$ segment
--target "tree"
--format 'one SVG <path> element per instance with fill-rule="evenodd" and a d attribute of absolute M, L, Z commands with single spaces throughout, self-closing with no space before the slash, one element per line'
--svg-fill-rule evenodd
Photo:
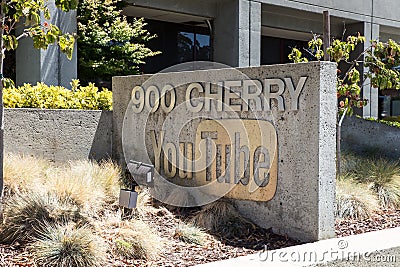
<path fill-rule="evenodd" d="M 158 54 L 145 46 L 145 43 L 155 37 L 143 28 L 146 26 L 143 19 L 134 19 L 133 23 L 129 23 L 126 17 L 121 15 L 121 8 L 123 4 L 120 0 L 80 0 L 78 7 L 78 51 L 79 73 L 80 79 L 84 82 L 97 82 L 101 79 L 107 81 L 111 81 L 111 76 L 122 75 L 137 74 L 139 70 L 138 66 L 145 63 L 144 59 Z"/>
<path fill-rule="evenodd" d="M 6 50 L 14 50 L 18 48 L 18 43 L 21 38 L 32 38 L 34 47 L 38 49 L 47 49 L 49 45 L 59 45 L 61 52 L 66 54 L 69 59 L 71 59 L 75 40 L 74 36 L 70 34 L 64 34 L 57 26 L 50 23 L 50 12 L 48 6 L 50 1 L 46 0 L 1 0 L 0 13 L 0 47 L 1 51 L 0 64 L 0 77 L 2 82 L 0 84 L 0 151 L 0 205 L 3 192 L 3 168 L 4 146 L 3 137 L 4 131 L 3 110 L 3 88 L 15 85 L 11 79 L 3 77 L 4 59 Z M 54 0 L 56 6 L 63 11 L 67 12 L 72 9 L 76 9 L 78 0 Z M 24 27 L 22 35 L 15 36 L 15 29 L 18 27 Z"/>
<path fill-rule="evenodd" d="M 340 175 L 340 139 L 341 126 L 345 115 L 352 115 L 354 107 L 361 108 L 368 104 L 367 100 L 361 98 L 361 76 L 357 68 L 362 62 L 368 68 L 367 72 L 363 73 L 364 77 L 369 79 L 372 87 L 380 90 L 389 89 L 400 89 L 400 45 L 390 39 L 386 43 L 375 40 L 371 40 L 371 45 L 358 55 L 352 60 L 350 60 L 350 55 L 355 49 L 358 44 L 365 42 L 365 38 L 359 35 L 355 36 L 350 36 L 345 40 L 333 40 L 332 45 L 326 49 L 332 60 L 337 63 L 338 67 L 337 86 L 338 108 L 340 118 L 338 122 L 337 138 L 338 148 L 337 170 Z M 314 38 L 308 43 L 309 49 L 307 52 L 313 54 L 317 61 L 322 59 L 324 55 L 323 48 L 323 40 L 314 34 Z M 294 62 L 307 62 L 308 60 L 302 56 L 302 52 L 298 49 L 294 48 L 288 58 Z M 338 68 L 341 62 L 343 68 Z M 364 78 L 363 82 L 367 81 Z"/>
<path fill-rule="evenodd" d="M 330 56 L 331 60 L 337 63 L 338 67 L 337 84 L 337 92 L 339 111 L 341 114 L 345 113 L 349 115 L 353 114 L 354 107 L 362 107 L 366 105 L 367 101 L 361 98 L 361 88 L 360 84 L 361 78 L 360 73 L 357 69 L 360 62 L 360 58 L 364 55 L 365 51 L 353 60 L 350 60 L 350 55 L 355 49 L 357 45 L 365 42 L 365 37 L 359 35 L 355 36 L 350 36 L 345 40 L 334 39 L 330 47 L 327 48 L 327 52 Z M 308 43 L 309 49 L 307 52 L 311 54 L 319 61 L 324 58 L 323 41 L 319 36 L 314 35 L 313 39 Z M 289 55 L 289 59 L 296 63 L 303 62 L 308 62 L 308 59 L 302 56 L 302 52 L 294 47 Z M 342 64 L 343 71 L 339 68 L 339 64 Z"/>

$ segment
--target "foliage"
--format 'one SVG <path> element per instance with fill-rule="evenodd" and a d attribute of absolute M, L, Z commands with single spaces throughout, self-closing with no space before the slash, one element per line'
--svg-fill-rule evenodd
<path fill-rule="evenodd" d="M 2 47 L 4 47 L 2 53 L 3 57 L 5 50 L 14 50 L 18 48 L 19 39 L 26 37 L 32 38 L 34 47 L 38 49 L 47 49 L 48 45 L 57 44 L 60 48 L 61 52 L 65 53 L 68 58 L 71 59 L 75 40 L 74 36 L 70 34 L 65 34 L 55 25 L 50 22 L 51 18 L 48 6 L 48 0 L 2 0 L 1 3 L 3 20 L 0 22 Z M 78 0 L 56 0 L 55 2 L 56 6 L 66 12 L 76 8 Z M 18 36 L 15 35 L 15 29 L 19 23 L 23 23 L 25 27 L 22 34 Z"/>
<path fill-rule="evenodd" d="M 98 88 L 90 82 L 88 86 L 80 86 L 78 79 L 71 82 L 72 90 L 59 86 L 49 86 L 43 83 L 39 83 L 35 86 L 28 84 L 24 84 L 23 86 L 15 87 L 11 86 L 4 89 L 3 94 L 4 107 L 9 108 L 30 108 L 63 109 L 69 109 L 112 110 L 112 92 L 104 88 L 99 92 Z"/>
<path fill-rule="evenodd" d="M 350 36 L 345 40 L 334 39 L 330 47 L 327 48 L 327 52 L 332 60 L 338 64 L 341 63 L 347 65 L 347 70 L 344 75 L 340 75 L 340 70 L 338 70 L 337 87 L 337 96 L 339 100 L 339 109 L 340 113 L 347 112 L 350 116 L 353 112 L 353 108 L 356 107 L 360 108 L 366 105 L 368 102 L 360 97 L 361 91 L 360 83 L 361 79 L 359 71 L 357 69 L 358 63 L 357 59 L 354 61 L 349 61 L 351 53 L 355 50 L 356 46 L 365 42 L 365 37 L 359 35 L 355 36 Z M 309 50 L 308 52 L 314 56 L 316 60 L 320 60 L 324 58 L 323 41 L 319 36 L 314 35 L 313 39 L 308 43 Z M 302 56 L 302 52 L 295 47 L 290 54 L 289 59 L 296 63 L 309 61 L 304 57 Z"/>
<path fill-rule="evenodd" d="M 369 121 L 372 121 L 385 124 L 390 126 L 400 128 L 400 123 L 399 118 L 395 117 L 391 118 L 387 118 L 380 120 L 373 118 L 363 118 Z"/>
<path fill-rule="evenodd" d="M 87 227 L 77 228 L 73 223 L 68 225 L 47 225 L 38 239 L 32 244 L 29 247 L 33 254 L 36 262 L 38 266 L 61 267 L 70 267 L 68 266 L 85 267 L 100 266 L 103 261 L 104 250 L 103 246 Z"/>
<path fill-rule="evenodd" d="M 370 78 L 372 86 L 376 88 L 383 89 L 400 89 L 400 45 L 393 40 L 389 39 L 387 43 L 384 43 L 376 41 L 372 41 L 372 49 L 368 50 L 365 60 L 365 64 L 369 69 L 368 74 L 367 72 L 366 77 Z"/>
<path fill-rule="evenodd" d="M 367 101 L 360 98 L 360 85 L 361 75 L 356 68 L 360 62 L 359 59 L 365 55 L 364 60 L 364 65 L 369 69 L 363 76 L 369 79 L 372 87 L 382 90 L 387 89 L 400 89 L 400 45 L 390 38 L 387 42 L 382 42 L 375 40 L 371 41 L 371 45 L 367 48 L 354 60 L 350 61 L 350 56 L 358 44 L 365 42 L 365 38 L 359 35 L 356 36 L 349 36 L 345 41 L 337 40 L 333 40 L 332 45 L 327 50 L 332 60 L 337 63 L 346 63 L 349 67 L 342 77 L 338 76 L 338 88 L 339 108 L 341 112 L 347 110 L 348 114 L 352 114 L 354 106 L 360 108 L 366 105 Z M 315 36 L 309 43 L 309 52 L 314 55 L 317 60 L 321 60 L 323 56 L 322 38 Z M 294 48 L 288 58 L 296 63 L 301 62 L 307 62 L 307 59 L 303 57 L 300 50 Z"/>
<path fill-rule="evenodd" d="M 206 234 L 205 233 L 202 229 L 191 224 L 181 223 L 176 226 L 175 230 L 174 237 L 186 243 L 192 244 L 202 245 L 204 242 Z"/>
<path fill-rule="evenodd" d="M 37 48 L 47 49 L 50 44 L 58 44 L 63 52 L 70 58 L 72 57 L 72 52 L 74 44 L 74 37 L 69 34 L 63 34 L 57 26 L 52 24 L 47 21 L 42 22 L 41 13 L 43 13 L 45 20 L 50 20 L 50 13 L 47 0 L 12 0 L 6 1 L 2 0 L 2 7 L 5 17 L 4 23 L 2 28 L 4 32 L 3 36 L 2 36 L 5 48 L 8 50 L 15 50 L 18 46 L 18 41 L 20 38 L 30 36 L 33 40 L 34 46 Z M 77 0 L 57 0 L 55 3 L 57 7 L 67 12 L 77 7 Z M 23 35 L 18 37 L 12 34 L 12 31 L 18 22 L 23 22 L 25 27 Z"/>
<path fill-rule="evenodd" d="M 143 64 L 145 59 L 158 54 L 158 52 L 154 52 L 145 46 L 145 43 L 155 37 L 143 28 L 146 26 L 143 19 L 135 19 L 132 24 L 128 22 L 126 17 L 121 15 L 121 0 L 81 0 L 78 6 L 78 39 L 79 71 L 81 79 L 87 81 L 93 81 L 98 77 L 110 81 L 112 76 L 121 75 L 138 74 L 138 64 Z"/>

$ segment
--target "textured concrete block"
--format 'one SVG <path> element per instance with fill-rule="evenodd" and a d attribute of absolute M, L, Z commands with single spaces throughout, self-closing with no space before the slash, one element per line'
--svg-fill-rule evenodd
<path fill-rule="evenodd" d="M 219 69 L 204 71 L 192 71 L 139 76 L 113 77 L 114 155 L 122 165 L 130 159 L 153 164 L 158 173 L 155 177 L 153 193 L 156 198 L 178 205 L 202 204 L 213 201 L 225 189 L 232 186 L 226 196 L 233 199 L 240 212 L 259 225 L 266 228 L 272 227 L 275 232 L 307 241 L 334 237 L 334 219 L 336 139 L 336 65 L 328 62 L 315 62 L 311 63 L 279 65 L 237 69 Z M 162 88 L 171 88 L 166 98 L 162 98 Z M 277 183 L 273 186 L 274 180 L 274 170 L 277 170 Z M 260 177 L 260 169 L 271 171 Z M 258 129 L 252 122 L 260 121 Z M 248 140 L 242 136 L 246 130 Z M 263 176 L 263 183 L 256 180 Z M 270 124 L 274 130 L 267 130 Z M 181 203 L 176 198 L 184 198 Z M 136 102 L 130 102 L 131 97 Z M 276 151 L 274 144 L 276 137 Z"/>
<path fill-rule="evenodd" d="M 342 150 L 352 151 L 358 153 L 364 154 L 365 153 L 378 153 L 383 156 L 399 160 L 400 158 L 400 129 L 398 128 L 383 124 L 354 117 L 351 117 L 344 120 L 341 131 L 341 146 Z"/>
<path fill-rule="evenodd" d="M 32 155 L 47 158 L 58 162 L 72 160 L 76 160 L 93 159 L 98 160 L 111 157 L 112 141 L 112 112 L 106 111 L 66 110 L 15 109 L 5 109 L 5 130 L 4 134 L 5 142 L 5 153 L 11 153 Z"/>

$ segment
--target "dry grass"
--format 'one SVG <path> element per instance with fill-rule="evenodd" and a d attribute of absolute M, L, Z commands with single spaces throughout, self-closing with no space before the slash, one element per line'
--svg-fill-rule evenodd
<path fill-rule="evenodd" d="M 369 218 L 373 211 L 378 209 L 378 201 L 376 197 L 368 189 L 366 185 L 358 183 L 350 177 L 346 177 L 338 179 L 336 189 L 336 216 L 340 218 L 353 219 L 364 219 Z"/>
<path fill-rule="evenodd" d="M 245 219 L 239 214 L 234 206 L 229 202 L 225 200 L 219 200 L 205 206 L 192 218 L 191 223 L 201 228 L 222 236 L 226 238 L 237 237 L 245 236 L 249 231 L 255 227 L 252 223 Z"/>
<path fill-rule="evenodd" d="M 202 245 L 204 242 L 206 234 L 202 229 L 192 224 L 181 223 L 176 226 L 175 231 L 174 238 L 176 238 L 186 243 L 191 243 L 199 245 Z"/>
<path fill-rule="evenodd" d="M 352 153 L 346 152 L 345 152 L 341 154 L 341 159 L 340 157 L 341 163 L 341 173 L 350 173 L 356 170 L 357 168 L 357 166 L 362 159 L 363 158 L 358 157 Z"/>
<path fill-rule="evenodd" d="M 150 214 L 156 214 L 159 210 L 160 209 L 155 208 L 153 204 L 153 199 L 148 189 L 141 189 L 141 190 L 138 195 L 137 204 L 135 211 L 136 215 L 140 218 L 143 218 Z"/>
<path fill-rule="evenodd" d="M 31 191 L 50 192 L 60 197 L 69 199 L 82 207 L 81 208 L 92 215 L 98 213 L 105 204 L 116 204 L 119 192 L 119 184 L 121 177 L 121 171 L 119 166 L 110 161 L 104 161 L 100 164 L 89 161 L 75 161 L 63 166 L 56 166 L 47 160 L 25 156 L 11 155 L 5 156 L 5 164 L 4 168 L 5 178 L 6 196 L 21 192 Z"/>
<path fill-rule="evenodd" d="M 100 164 L 93 164 L 93 175 L 101 185 L 103 188 L 107 197 L 107 202 L 112 203 L 117 199 L 119 195 L 120 185 L 122 174 L 121 168 L 117 164 L 110 160 L 106 160 L 101 162 Z"/>
<path fill-rule="evenodd" d="M 374 183 L 380 186 L 385 185 L 391 183 L 396 175 L 400 175 L 400 167 L 398 162 L 388 160 L 383 158 L 377 159 L 367 159 L 359 160 L 355 170 L 354 171 L 357 180 L 364 183 Z"/>
<path fill-rule="evenodd" d="M 100 163 L 85 161 L 77 161 L 58 166 L 48 161 L 30 157 L 14 156 L 7 156 L 6 161 L 6 178 L 5 183 L 9 191 L 5 198 L 4 223 L 0 223 L 0 243 L 18 243 L 23 246 L 28 246 L 33 253 L 37 266 L 99 266 L 102 262 L 101 256 L 105 255 L 104 245 L 99 245 L 98 238 L 88 228 L 95 229 L 98 236 L 102 236 L 110 247 L 109 252 L 128 258 L 151 260 L 156 259 L 162 245 L 161 239 L 150 228 L 146 223 L 136 220 L 125 221 L 121 219 L 122 215 L 117 206 L 121 177 L 121 169 L 111 161 L 105 161 Z M 161 209 L 153 208 L 150 194 L 144 189 L 139 196 L 137 213 L 142 217 L 159 212 Z"/>
<path fill-rule="evenodd" d="M 76 161 L 74 162 L 70 162 L 69 165 L 62 167 L 54 168 L 45 183 L 45 187 L 51 192 L 63 198 L 67 198 L 69 199 L 81 207 L 83 211 L 93 217 L 95 217 L 103 208 L 107 204 L 116 204 L 119 191 L 119 187 L 120 171 L 118 166 L 110 161 L 106 161 L 100 164 L 88 161 Z"/>
<path fill-rule="evenodd" d="M 29 156 L 15 155 L 10 154 L 5 156 L 4 161 L 4 182 L 6 189 L 6 195 L 10 195 L 12 194 L 34 189 L 35 190 L 40 190 L 40 186 L 46 178 L 48 172 L 51 167 L 51 163 L 47 160 L 39 158 L 34 158 Z"/>
<path fill-rule="evenodd" d="M 397 209 L 400 208 L 400 178 L 399 176 L 395 176 L 390 182 L 384 184 L 372 183 L 370 184 L 370 188 L 377 196 L 379 200 L 379 203 L 382 207 L 387 208 L 393 208 Z"/>
<path fill-rule="evenodd" d="M 70 221 L 78 222 L 87 220 L 79 213 L 79 208 L 68 201 L 51 194 L 47 194 L 31 192 L 27 192 L 25 193 L 17 194 L 8 200 L 5 206 L 4 213 L 5 222 L 0 227 L 0 240 L 4 243 L 12 243 L 17 242 L 21 244 L 24 244 L 31 241 L 41 233 L 48 224 L 62 223 Z"/>
<path fill-rule="evenodd" d="M 160 252 L 162 244 L 160 237 L 152 231 L 150 227 L 145 223 L 141 221 L 137 220 L 122 222 L 121 226 L 118 230 L 115 241 L 115 250 L 116 254 L 125 258 L 130 259 L 138 259 L 155 260 Z"/>
<path fill-rule="evenodd" d="M 101 185 L 97 182 L 96 178 L 92 175 L 93 171 L 93 164 L 90 162 L 77 162 L 66 167 L 54 169 L 50 179 L 46 180 L 45 187 L 51 192 L 57 195 L 61 198 L 69 199 L 81 207 L 83 211 L 93 216 L 98 213 L 105 204 L 106 200 L 106 195 Z"/>
<path fill-rule="evenodd" d="M 372 191 L 378 198 L 380 205 L 385 208 L 396 208 L 400 207 L 400 167 L 399 162 L 389 160 L 382 158 L 376 159 L 365 159 L 359 160 L 355 170 L 353 171 L 357 180 L 358 181 L 365 184 L 369 184 L 369 187 Z"/>
<path fill-rule="evenodd" d="M 101 266 L 101 264 L 104 260 L 105 248 L 102 242 L 88 229 L 84 227 L 78 229 L 73 223 L 68 225 L 47 225 L 36 242 L 32 243 L 29 247 L 33 254 L 36 262 L 38 266 L 61 267 L 68 267 L 72 266 L 79 267 L 84 267 Z"/>

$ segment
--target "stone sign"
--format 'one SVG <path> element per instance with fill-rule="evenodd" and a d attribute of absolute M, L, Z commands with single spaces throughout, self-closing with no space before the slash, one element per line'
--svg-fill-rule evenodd
<path fill-rule="evenodd" d="M 332 237 L 334 232 L 335 150 L 336 120 L 336 64 L 324 62 L 313 63 L 280 65 L 238 69 L 215 66 L 205 70 L 184 71 L 192 63 L 174 68 L 159 74 L 113 78 L 114 108 L 114 156 L 123 164 L 131 160 L 155 165 L 155 177 L 153 182 L 138 180 L 139 184 L 151 187 L 151 192 L 154 197 L 170 205 L 190 207 L 204 205 L 223 197 L 232 199 L 241 213 L 263 227 L 272 227 L 277 232 L 304 240 L 315 240 Z M 208 67 L 200 64 L 196 68 Z"/>

